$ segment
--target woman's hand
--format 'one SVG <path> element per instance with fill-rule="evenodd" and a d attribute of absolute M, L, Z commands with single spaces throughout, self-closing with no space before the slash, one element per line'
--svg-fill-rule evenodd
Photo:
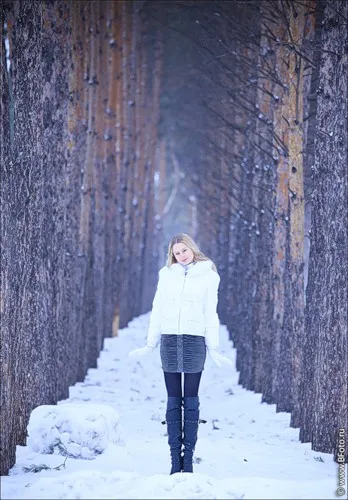
<path fill-rule="evenodd" d="M 231 360 L 225 356 L 224 356 L 214 349 L 208 349 L 209 354 L 212 360 L 216 366 L 220 367 L 224 364 L 232 365 L 233 367 L 233 364 Z"/>
<path fill-rule="evenodd" d="M 135 349 L 129 352 L 128 355 L 130 357 L 140 357 L 145 356 L 153 352 L 154 348 L 147 345 L 143 347 Z"/>

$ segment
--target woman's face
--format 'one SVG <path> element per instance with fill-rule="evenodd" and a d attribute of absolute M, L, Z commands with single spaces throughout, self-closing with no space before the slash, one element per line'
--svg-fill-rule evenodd
<path fill-rule="evenodd" d="M 193 261 L 194 257 L 194 255 L 192 251 L 188 246 L 183 243 L 177 243 L 173 245 L 173 252 L 174 256 L 178 263 L 185 264 L 185 265 L 189 264 Z"/>

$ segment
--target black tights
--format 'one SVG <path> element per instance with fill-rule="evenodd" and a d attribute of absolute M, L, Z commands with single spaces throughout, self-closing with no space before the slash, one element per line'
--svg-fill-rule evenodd
<path fill-rule="evenodd" d="M 164 372 L 165 381 L 168 397 L 182 397 L 182 374 L 180 373 Z M 193 397 L 198 396 L 199 387 L 202 371 L 197 373 L 184 373 L 184 397 Z"/>

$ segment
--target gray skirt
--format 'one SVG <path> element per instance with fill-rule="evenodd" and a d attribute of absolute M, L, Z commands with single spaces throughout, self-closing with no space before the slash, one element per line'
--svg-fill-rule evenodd
<path fill-rule="evenodd" d="M 206 350 L 205 339 L 203 336 L 191 335 L 187 334 L 181 335 L 169 334 L 165 335 L 161 334 L 160 353 L 163 371 L 169 372 L 196 373 L 203 371 L 206 357 Z"/>

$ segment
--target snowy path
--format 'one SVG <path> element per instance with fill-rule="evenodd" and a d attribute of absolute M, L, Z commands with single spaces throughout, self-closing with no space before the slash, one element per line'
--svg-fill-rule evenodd
<path fill-rule="evenodd" d="M 89 499 L 96 498 L 158 498 L 215 499 L 232 498 L 255 499 L 334 499 L 337 481 L 337 466 L 330 455 L 311 451 L 309 444 L 298 443 L 298 430 L 289 427 L 290 415 L 286 413 L 275 413 L 275 405 L 260 404 L 261 395 L 247 391 L 237 385 L 238 373 L 231 367 L 216 368 L 208 357 L 200 388 L 201 416 L 208 423 L 200 425 L 195 455 L 198 463 L 194 464 L 194 474 L 177 474 L 169 477 L 170 460 L 165 426 L 161 424 L 165 414 L 166 396 L 158 350 L 148 358 L 137 359 L 126 357 L 129 350 L 144 345 L 149 317 L 145 314 L 133 320 L 120 334 L 118 338 L 106 339 L 96 369 L 90 369 L 84 382 L 70 388 L 70 399 L 58 403 L 103 403 L 111 406 L 120 416 L 121 443 L 109 445 L 105 452 L 92 460 L 67 458 L 65 469 L 23 473 L 23 467 L 33 464 L 45 464 L 51 467 L 59 466 L 65 458 L 57 454 L 38 454 L 25 447 L 17 447 L 17 460 L 8 477 L 2 477 L 1 498 Z M 221 326 L 221 352 L 235 360 L 235 351 L 231 347 L 226 328 Z"/>

